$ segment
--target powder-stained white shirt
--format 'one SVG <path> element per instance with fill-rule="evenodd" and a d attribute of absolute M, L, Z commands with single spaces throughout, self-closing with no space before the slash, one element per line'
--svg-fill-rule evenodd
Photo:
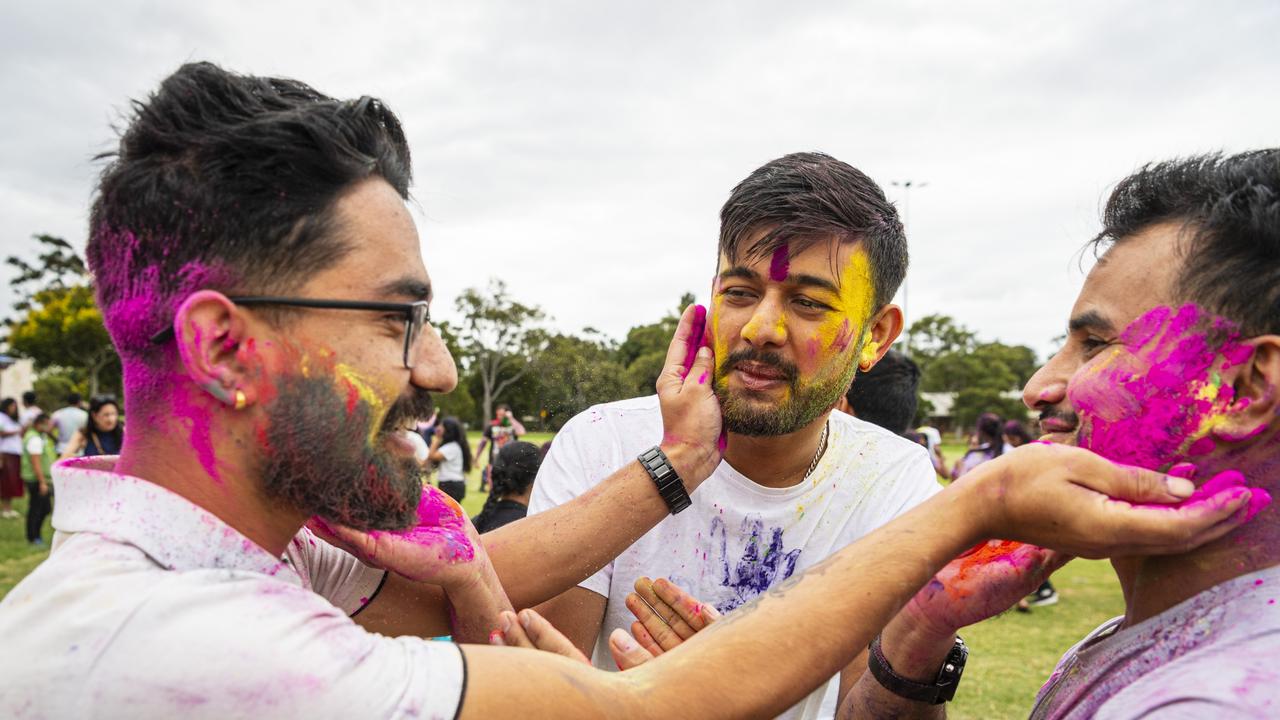
<path fill-rule="evenodd" d="M 797 486 L 778 489 L 760 486 L 724 461 L 692 496 L 693 506 L 664 520 L 601 571 L 579 585 L 607 597 L 606 615 L 593 660 L 598 668 L 616 670 L 606 640 L 615 628 L 629 629 L 634 618 L 624 605 L 637 577 L 666 578 L 727 613 L 860 538 L 941 490 L 926 449 L 879 427 L 835 411 L 830 416 L 829 448 L 812 475 Z M 570 501 L 662 441 L 663 427 L 656 395 L 596 406 L 570 420 L 558 434 L 537 477 L 530 505 L 530 515 Z M 807 720 L 835 716 L 839 682 L 834 679 L 780 717 Z"/>
<path fill-rule="evenodd" d="M 57 500 L 52 523 L 56 532 L 51 556 L 0 601 L 0 718 L 213 718 L 454 718 L 460 703 L 465 673 L 462 656 L 456 645 L 411 638 L 389 638 L 365 631 L 348 617 L 373 596 L 386 575 L 302 530 L 281 559 L 273 556 L 207 511 L 176 494 L 144 480 L 112 472 L 116 457 L 89 457 L 59 462 L 52 471 Z"/>

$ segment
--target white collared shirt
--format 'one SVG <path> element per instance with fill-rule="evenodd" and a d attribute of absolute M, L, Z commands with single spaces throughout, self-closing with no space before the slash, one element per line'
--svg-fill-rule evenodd
<path fill-rule="evenodd" d="M 324 718 L 454 718 L 466 683 L 463 659 L 456 645 L 413 638 L 390 638 L 367 632 L 349 618 L 374 594 L 384 575 L 302 530 L 282 558 L 276 558 L 207 511 L 176 494 L 144 480 L 113 472 L 115 457 L 89 457 L 59 462 L 52 470 L 57 502 L 52 521 L 56 532 L 51 556 L 0 601 L 0 716 L 31 718 Z"/>

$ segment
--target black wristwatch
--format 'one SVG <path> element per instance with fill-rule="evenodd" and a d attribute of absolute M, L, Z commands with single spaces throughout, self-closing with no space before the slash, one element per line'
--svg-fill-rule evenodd
<path fill-rule="evenodd" d="M 657 487 L 659 493 L 667 505 L 672 515 L 678 513 L 691 506 L 691 501 L 683 482 L 660 447 L 656 445 L 638 456 L 638 460 L 645 469 Z"/>
<path fill-rule="evenodd" d="M 954 644 L 943 663 L 933 684 L 924 684 L 904 678 L 896 674 L 883 654 L 881 646 L 881 639 L 878 635 L 870 646 L 868 664 L 870 672 L 881 685 L 898 696 L 911 700 L 937 705 L 953 700 L 967 660 L 968 649 L 961 637 L 957 636 Z"/>

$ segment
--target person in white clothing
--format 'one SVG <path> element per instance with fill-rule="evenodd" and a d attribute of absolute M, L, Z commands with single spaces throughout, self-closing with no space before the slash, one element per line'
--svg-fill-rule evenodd
<path fill-rule="evenodd" d="M 902 311 L 890 302 L 907 270 L 907 244 L 896 210 L 873 181 L 852 166 L 820 153 L 799 153 L 777 159 L 756 170 L 735 188 L 721 211 L 720 254 L 705 331 L 718 363 L 711 382 L 723 406 L 727 440 L 725 458 L 688 510 L 665 520 L 599 573 L 543 607 L 544 614 L 602 668 L 614 669 L 608 638 L 632 622 L 625 600 L 641 577 L 665 577 L 726 614 L 922 502 L 940 489 L 926 450 L 896 434 L 830 409 L 844 397 L 858 369 L 869 370 L 885 353 L 902 329 Z M 645 450 L 663 420 L 655 397 L 595 406 L 571 420 L 557 437 L 539 473 L 530 509 L 535 514 L 577 498 L 618 466 Z M 789 719 L 831 717 L 867 669 L 865 654 L 858 656 L 837 677 L 785 714 Z M 862 694 L 880 696 L 879 689 L 866 684 L 845 704 L 857 716 Z M 918 704 L 903 700 L 903 713 Z"/>
<path fill-rule="evenodd" d="M 473 460 L 469 442 L 459 420 L 455 417 L 446 417 L 436 426 L 428 458 L 439 465 L 437 482 L 440 489 L 459 503 L 463 500 L 466 490 L 466 475 L 471 471 Z"/>
<path fill-rule="evenodd" d="M 53 422 L 56 441 L 55 448 L 60 457 L 72 440 L 86 425 L 89 419 L 88 413 L 82 405 L 82 396 L 78 393 L 71 393 L 65 398 L 66 405 L 54 412 L 51 416 Z"/>

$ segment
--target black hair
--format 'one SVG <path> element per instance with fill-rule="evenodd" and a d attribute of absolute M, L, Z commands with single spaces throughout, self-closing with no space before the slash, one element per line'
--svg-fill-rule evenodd
<path fill-rule="evenodd" d="M 84 429 L 86 439 L 96 436 L 101 437 L 113 437 L 118 448 L 123 439 L 124 424 L 122 419 L 117 421 L 115 428 L 110 431 L 104 431 L 98 427 L 94 417 L 101 409 L 109 405 L 114 406 L 119 414 L 120 407 L 115 397 L 107 395 L 93 397 L 89 404 L 87 424 Z"/>
<path fill-rule="evenodd" d="M 27 391 L 22 394 L 22 401 L 24 405 L 32 405 L 36 403 L 37 399 L 37 394 L 33 391 Z"/>
<path fill-rule="evenodd" d="M 1009 443 L 1017 447 L 1030 443 L 1033 439 L 1025 426 L 1017 420 L 1009 420 L 1003 424 L 1003 434 L 1019 441 L 1018 443 Z"/>
<path fill-rule="evenodd" d="M 890 349 L 869 371 L 858 371 L 846 396 L 855 417 L 885 428 L 896 434 L 903 435 L 909 430 L 916 414 L 918 399 L 917 391 L 920 380 L 921 371 L 915 362 L 898 351 Z"/>
<path fill-rule="evenodd" d="M 51 419 L 49 415 L 44 413 L 39 413 L 32 421 L 32 426 L 34 426 L 50 420 Z"/>
<path fill-rule="evenodd" d="M 0 412 L 10 416 L 11 418 L 16 420 L 18 416 L 18 408 L 17 399 L 10 397 L 0 399 Z M 9 409 L 12 404 L 12 410 Z"/>
<path fill-rule="evenodd" d="M 462 451 L 463 473 L 470 473 L 473 464 L 472 453 L 465 431 L 457 417 L 451 416 L 440 420 L 443 430 L 441 441 L 442 446 L 451 442 L 457 443 Z"/>
<path fill-rule="evenodd" d="M 121 356 L 152 362 L 160 357 L 148 338 L 170 325 L 177 303 L 197 289 L 270 294 L 285 293 L 350 250 L 331 213 L 335 200 L 355 183 L 373 176 L 382 177 L 405 199 L 411 179 L 409 151 L 401 125 L 394 114 L 377 99 L 336 100 L 296 80 L 233 74 L 208 62 L 184 64 L 144 101 L 134 101 L 128 124 L 100 179 L 91 210 L 87 258 L 107 327 Z"/>
<path fill-rule="evenodd" d="M 78 406 L 82 401 L 82 397 L 79 393 L 73 392 L 67 395 L 64 400 L 68 406 Z"/>
<path fill-rule="evenodd" d="M 1003 451 L 1003 420 L 999 415 L 989 412 L 985 412 L 977 417 L 976 426 L 979 441 L 988 444 L 988 453 L 991 458 L 999 457 Z"/>
<path fill-rule="evenodd" d="M 497 508 L 497 503 L 504 497 L 523 495 L 534 484 L 543 456 L 538 446 L 525 441 L 513 441 L 504 446 L 495 457 L 491 471 L 491 491 L 481 511 L 472 522 L 478 526 L 484 527 L 488 525 L 487 519 Z"/>
<path fill-rule="evenodd" d="M 1149 164 L 1121 181 L 1112 192 L 1103 211 L 1103 229 L 1090 243 L 1100 253 L 1156 223 L 1179 222 L 1190 232 L 1173 290 L 1180 296 L 1238 324 L 1245 335 L 1280 333 L 1280 149 L 1272 148 L 1225 156 L 1216 153 Z"/>
<path fill-rule="evenodd" d="M 858 169 L 821 152 L 793 153 L 766 163 L 737 185 L 722 209 L 719 249 L 731 261 L 767 258 L 785 243 L 793 255 L 817 242 L 833 236 L 843 242 L 862 242 L 867 253 L 875 291 L 874 305 L 877 309 L 890 301 L 905 277 L 908 263 L 907 241 L 896 210 L 878 185 Z M 752 233 L 766 229 L 768 233 L 745 248 Z"/>

